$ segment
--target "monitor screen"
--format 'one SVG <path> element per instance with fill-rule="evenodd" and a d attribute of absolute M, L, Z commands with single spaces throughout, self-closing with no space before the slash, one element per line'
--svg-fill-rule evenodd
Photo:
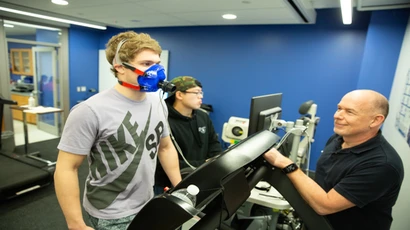
<path fill-rule="evenodd" d="M 277 107 L 281 107 L 282 95 L 282 93 L 275 93 L 277 94 L 273 94 L 258 96 L 252 97 L 251 102 L 249 121 L 248 136 L 249 136 L 259 131 L 258 127 L 258 123 L 260 112 L 271 109 Z M 280 114 L 278 118 L 279 119 L 280 118 Z"/>

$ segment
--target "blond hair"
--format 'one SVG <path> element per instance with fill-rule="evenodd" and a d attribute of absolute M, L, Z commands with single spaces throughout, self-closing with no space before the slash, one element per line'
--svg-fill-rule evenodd
<path fill-rule="evenodd" d="M 106 45 L 106 57 L 107 61 L 112 65 L 111 70 L 117 78 L 117 70 L 113 67 L 113 63 L 117 50 L 118 45 L 121 41 L 125 41 L 120 48 L 118 52 L 117 57 L 122 62 L 128 62 L 133 60 L 137 54 L 138 54 L 142 51 L 147 49 L 151 50 L 160 55 L 162 50 L 158 42 L 154 39 L 150 37 L 150 35 L 143 33 L 137 33 L 133 31 L 126 31 L 128 32 L 123 32 L 114 36 L 110 39 Z"/>

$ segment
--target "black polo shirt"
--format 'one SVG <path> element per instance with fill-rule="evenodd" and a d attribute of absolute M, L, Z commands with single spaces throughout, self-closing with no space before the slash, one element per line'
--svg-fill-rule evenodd
<path fill-rule="evenodd" d="M 343 140 L 341 136 L 335 134 L 329 139 L 325 148 L 317 163 L 315 181 L 327 192 L 333 188 L 344 197 L 357 206 L 327 216 L 334 229 L 347 230 L 357 229 L 386 230 L 390 229 L 392 218 L 391 213 L 398 196 L 401 185 L 404 175 L 403 165 L 400 157 L 393 147 L 389 144 L 380 132 L 375 137 L 355 147 L 343 149 L 341 147 Z"/>

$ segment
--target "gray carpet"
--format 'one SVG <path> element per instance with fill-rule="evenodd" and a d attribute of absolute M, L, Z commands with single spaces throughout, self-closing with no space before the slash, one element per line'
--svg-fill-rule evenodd
<path fill-rule="evenodd" d="M 50 185 L 33 191 L 0 203 L 0 229 L 15 230 L 47 230 L 51 229 L 62 230 L 67 229 L 66 223 L 64 217 L 57 200 L 54 189 L 54 185 L 52 182 Z M 40 151 L 41 157 L 52 161 L 56 161 L 58 153 L 57 147 L 59 139 L 50 140 L 36 143 L 29 144 L 29 152 Z M 84 188 L 84 182 L 88 172 L 87 162 L 85 160 L 79 170 L 81 195 Z M 24 151 L 23 146 L 17 146 L 14 152 L 21 155 Z"/>

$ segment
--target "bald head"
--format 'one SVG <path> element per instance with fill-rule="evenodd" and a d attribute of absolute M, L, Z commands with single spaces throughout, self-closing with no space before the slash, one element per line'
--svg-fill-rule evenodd
<path fill-rule="evenodd" d="M 343 97 L 348 97 L 352 98 L 364 106 L 362 108 L 367 110 L 372 113 L 382 114 L 385 118 L 387 117 L 389 110 L 389 104 L 387 98 L 381 94 L 373 90 L 369 90 L 362 89 L 358 90 L 355 90 L 348 93 Z"/>

